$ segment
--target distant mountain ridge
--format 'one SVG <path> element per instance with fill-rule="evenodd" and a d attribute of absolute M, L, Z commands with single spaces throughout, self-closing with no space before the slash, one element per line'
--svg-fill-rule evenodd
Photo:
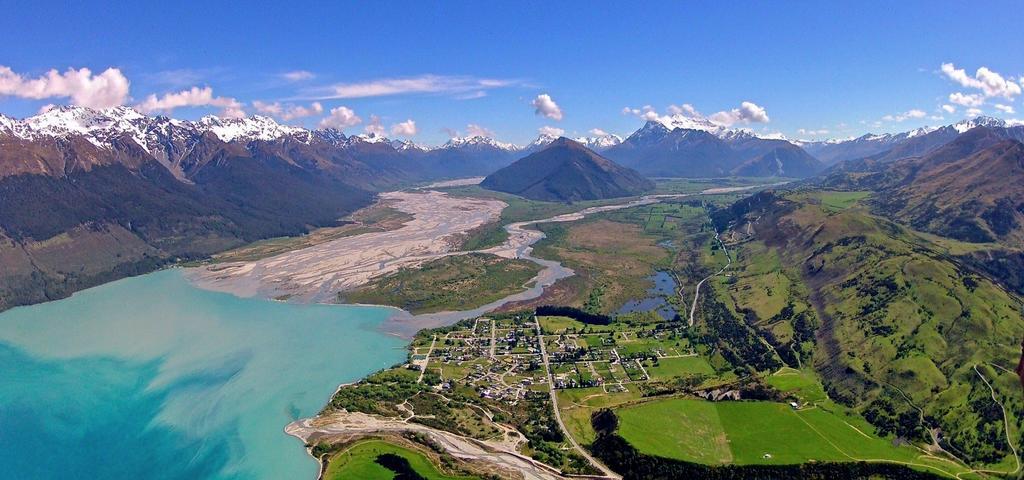
<path fill-rule="evenodd" d="M 97 283 L 150 270 L 179 259 L 200 258 L 221 250 L 269 236 L 294 235 L 329 224 L 373 200 L 374 192 L 446 178 L 488 175 L 556 146 L 571 153 L 546 153 L 548 160 L 563 167 L 556 175 L 536 159 L 522 164 L 534 166 L 518 176 L 535 179 L 537 172 L 550 172 L 558 182 L 536 179 L 537 186 L 508 185 L 509 190 L 560 202 L 635 194 L 651 187 L 641 176 L 721 176 L 728 175 L 810 177 L 823 167 L 800 146 L 823 155 L 814 145 L 717 125 L 705 119 L 676 116 L 647 123 L 624 140 L 612 134 L 581 138 L 579 142 L 543 135 L 526 148 L 482 136 L 456 137 L 434 148 L 372 134 L 348 135 L 336 129 L 308 129 L 280 124 L 268 117 L 226 118 L 207 116 L 195 121 L 146 116 L 126 106 L 100 110 L 81 107 L 57 107 L 22 120 L 0 115 L 0 265 L 0 309 L 59 297 Z M 948 126 L 881 138 L 863 138 L 861 143 L 872 142 L 873 155 L 840 162 L 826 173 L 825 181 L 851 182 L 842 172 L 867 172 L 865 182 L 881 174 L 883 165 L 924 156 L 956 139 L 968 126 L 989 125 L 1007 138 L 1024 139 L 1024 126 L 1009 127 L 995 119 L 979 118 Z M 981 229 L 988 236 L 1015 238 L 1016 226 L 1005 236 L 994 223 Z M 585 147 L 600 149 L 603 157 Z"/>
<path fill-rule="evenodd" d="M 631 196 L 638 195 L 653 189 L 655 184 L 634 171 L 623 167 L 600 155 L 578 142 L 562 137 L 550 143 L 543 149 L 527 156 L 485 178 L 481 184 L 483 188 L 519 195 L 533 200 L 571 202 Z"/>
<path fill-rule="evenodd" d="M 635 169 L 644 175 L 667 177 L 708 177 L 738 175 L 745 176 L 775 176 L 808 177 L 824 169 L 820 162 L 797 146 L 784 139 L 763 137 L 744 130 L 736 130 L 718 126 L 704 120 L 678 116 L 678 120 L 667 125 L 662 121 L 650 121 L 619 144 L 603 152 L 608 157 L 627 167 Z"/>
<path fill-rule="evenodd" d="M 821 181 L 821 185 L 831 188 L 870 190 L 877 192 L 871 203 L 876 212 L 921 230 L 970 242 L 1002 242 L 1017 247 L 1024 247 L 1024 143 L 1024 128 L 997 128 L 978 126 L 923 155 L 906 157 L 892 160 L 884 153 L 872 158 L 846 162 L 832 169 Z"/>
<path fill-rule="evenodd" d="M 827 165 L 831 165 L 844 161 L 870 157 L 897 148 L 906 153 L 896 152 L 891 156 L 908 155 L 915 151 L 919 154 L 948 142 L 960 134 L 979 126 L 998 128 L 1009 128 L 1014 127 L 1003 120 L 990 117 L 981 116 L 963 120 L 949 125 L 937 127 L 922 127 L 895 134 L 866 134 L 857 138 L 816 141 L 793 141 Z"/>

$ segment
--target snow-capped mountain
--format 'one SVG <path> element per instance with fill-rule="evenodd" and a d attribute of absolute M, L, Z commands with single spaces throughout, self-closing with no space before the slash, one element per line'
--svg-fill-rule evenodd
<path fill-rule="evenodd" d="M 968 131 L 976 127 L 981 126 L 996 128 L 1006 128 L 1010 126 L 1006 120 L 985 116 L 979 116 L 969 119 L 963 120 L 952 125 L 955 130 L 961 133 Z"/>
<path fill-rule="evenodd" d="M 342 147 L 347 144 L 348 137 L 341 131 L 334 128 L 325 128 L 314 130 L 309 132 L 307 143 L 311 143 L 315 140 L 323 142 L 336 147 Z"/>
<path fill-rule="evenodd" d="M 195 122 L 168 118 L 160 116 L 152 117 L 144 115 L 129 107 L 122 106 L 105 109 L 95 109 L 73 106 L 59 106 L 20 121 L 7 117 L 0 118 L 0 128 L 20 138 L 29 140 L 40 137 L 56 137 L 81 136 L 98 147 L 109 148 L 111 140 L 126 136 L 134 140 L 141 147 L 149 152 L 168 137 L 197 136 L 209 131 L 223 142 L 246 142 L 256 140 L 268 141 L 291 135 L 311 137 L 308 130 L 279 124 L 271 118 L 257 115 L 245 118 L 222 118 L 214 116 L 206 116 Z M 331 136 L 331 132 L 325 132 L 325 136 Z"/>
<path fill-rule="evenodd" d="M 386 137 L 370 132 L 371 133 L 366 133 L 355 135 L 349 137 L 349 142 L 361 142 L 371 144 L 390 144 L 391 140 Z"/>
<path fill-rule="evenodd" d="M 395 139 L 390 141 L 389 143 L 391 147 L 400 152 L 425 152 L 431 149 L 430 148 L 420 145 L 410 140 Z"/>
<path fill-rule="evenodd" d="M 727 128 L 703 118 L 678 114 L 647 121 L 643 126 L 621 142 L 606 149 L 604 155 L 626 166 L 651 176 L 683 176 L 688 177 L 721 176 L 736 174 L 761 176 L 768 175 L 808 176 L 821 169 L 820 163 L 800 148 L 779 135 L 760 135 L 750 130 Z"/>
<path fill-rule="evenodd" d="M 531 152 L 539 150 L 547 146 L 559 138 L 559 135 L 555 135 L 548 133 L 541 133 L 535 140 L 523 148 L 524 152 Z"/>
<path fill-rule="evenodd" d="M 8 127 L 10 133 L 18 137 L 29 140 L 41 137 L 65 137 L 71 135 L 80 135 L 98 147 L 106 147 L 112 139 L 126 135 L 135 140 L 142 148 L 147 148 L 145 131 L 151 119 L 128 107 L 116 107 L 100 110 L 70 106 L 63 106 L 53 108 L 22 121 L 13 120 Z"/>
<path fill-rule="evenodd" d="M 731 129 L 721 125 L 716 124 L 705 118 L 687 116 L 680 114 L 675 114 L 670 116 L 660 117 L 655 121 L 661 124 L 671 131 L 678 128 L 688 130 L 696 130 L 709 132 L 717 136 L 721 136 L 730 133 Z"/>
<path fill-rule="evenodd" d="M 489 137 L 476 135 L 468 137 L 454 137 L 440 147 L 440 149 L 467 148 L 465 147 L 476 148 L 493 148 L 510 152 L 515 152 L 523 148 L 511 143 L 501 142 Z"/>
<path fill-rule="evenodd" d="M 995 128 L 1007 128 L 1012 126 L 1004 120 L 985 116 L 980 116 L 969 119 L 965 119 L 950 125 L 942 126 L 925 126 L 903 132 L 878 134 L 869 133 L 855 138 L 822 140 L 818 141 L 795 141 L 795 143 L 826 164 L 830 164 L 877 155 L 890 150 L 896 150 L 891 157 L 895 158 L 902 155 L 921 154 L 951 141 L 958 135 L 980 126 Z"/>
<path fill-rule="evenodd" d="M 600 152 L 618 144 L 622 142 L 622 137 L 612 134 L 602 135 L 604 136 L 583 137 L 579 137 L 572 139 L 577 142 L 592 150 Z M 542 133 L 531 143 L 522 149 L 523 154 L 529 154 L 541 150 L 549 145 L 560 137 L 552 134 Z"/>
<path fill-rule="evenodd" d="M 579 137 L 575 138 L 574 140 L 595 151 L 600 152 L 623 142 L 623 138 L 614 134 L 607 134 L 601 136 Z"/>
<path fill-rule="evenodd" d="M 200 131 L 211 131 L 224 142 L 261 140 L 268 141 L 291 135 L 304 134 L 309 131 L 303 128 L 281 125 L 271 118 L 258 115 L 242 118 L 222 118 L 212 115 L 208 115 L 201 118 L 195 125 Z"/>
<path fill-rule="evenodd" d="M 680 114 L 674 114 L 669 116 L 663 116 L 647 122 L 662 125 L 668 132 L 677 129 L 701 131 L 710 133 L 726 141 L 741 140 L 752 138 L 775 140 L 788 140 L 782 133 L 760 133 L 746 128 L 733 128 L 715 123 L 707 118 Z"/>

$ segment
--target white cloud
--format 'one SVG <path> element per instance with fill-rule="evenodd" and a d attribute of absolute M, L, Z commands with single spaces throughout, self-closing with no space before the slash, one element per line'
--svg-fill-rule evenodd
<path fill-rule="evenodd" d="M 666 121 L 671 118 L 668 116 L 661 117 L 651 105 L 644 105 L 642 108 L 636 108 L 624 107 L 621 112 L 623 115 L 633 115 L 638 117 L 647 121 L 657 121 L 662 120 Z"/>
<path fill-rule="evenodd" d="M 1000 104 L 995 104 L 994 107 L 995 108 L 1007 114 L 1014 114 L 1015 110 L 1012 106 L 1008 105 Z"/>
<path fill-rule="evenodd" d="M 383 137 L 385 134 L 385 129 L 381 122 L 379 116 L 375 115 L 371 115 L 370 120 L 364 128 L 364 131 L 369 134 L 379 137 Z"/>
<path fill-rule="evenodd" d="M 966 113 L 967 118 L 973 118 L 981 115 L 984 113 L 981 109 L 977 108 L 969 108 Z"/>
<path fill-rule="evenodd" d="M 5 66 L 0 66 L 0 96 L 12 96 L 33 99 L 60 98 L 70 98 L 72 104 L 95 108 L 105 108 L 125 104 L 129 93 L 129 82 L 119 69 L 109 68 L 95 76 L 89 68 L 76 69 L 70 68 L 63 73 L 53 69 L 36 78 L 26 78 Z"/>
<path fill-rule="evenodd" d="M 323 118 L 319 123 L 319 128 L 333 128 L 341 130 L 360 124 L 363 120 L 351 109 L 344 106 L 340 106 L 335 108 L 330 109 L 328 116 Z"/>
<path fill-rule="evenodd" d="M 307 80 L 315 78 L 315 74 L 311 72 L 304 70 L 297 70 L 295 71 L 288 72 L 281 74 L 281 77 L 288 81 L 295 82 Z"/>
<path fill-rule="evenodd" d="M 766 123 L 770 121 L 766 111 L 764 108 L 752 102 L 744 101 L 739 108 L 715 113 L 707 118 L 711 121 L 724 126 L 730 126 L 736 123 L 742 123 L 746 124 L 753 123 Z"/>
<path fill-rule="evenodd" d="M 544 126 L 538 129 L 538 133 L 542 136 L 548 136 L 561 137 L 565 133 L 564 129 L 559 128 L 550 126 Z"/>
<path fill-rule="evenodd" d="M 408 137 L 415 136 L 418 132 L 415 120 L 409 119 L 408 120 L 391 125 L 391 133 L 395 136 L 404 136 Z"/>
<path fill-rule="evenodd" d="M 609 133 L 599 128 L 594 128 L 590 130 L 589 129 L 588 133 L 593 136 L 600 137 L 608 136 L 610 134 Z"/>
<path fill-rule="evenodd" d="M 979 94 L 966 94 L 959 92 L 951 93 L 948 98 L 951 103 L 967 107 L 976 107 L 982 105 L 985 100 L 983 95 Z"/>
<path fill-rule="evenodd" d="M 985 97 L 1001 97 L 1009 99 L 1021 94 L 1022 90 L 1020 85 L 983 66 L 976 71 L 974 77 L 969 76 L 964 69 L 958 69 L 951 63 L 943 63 L 940 70 L 949 78 L 964 87 L 977 89 L 982 91 Z"/>
<path fill-rule="evenodd" d="M 226 118 L 243 118 L 247 115 L 243 108 L 239 105 L 235 105 L 226 107 L 221 111 L 220 116 Z"/>
<path fill-rule="evenodd" d="M 549 94 L 540 94 L 530 103 L 535 109 L 535 114 L 544 116 L 544 117 L 558 121 L 562 120 L 563 117 L 563 113 L 561 109 Z"/>
<path fill-rule="evenodd" d="M 153 113 L 160 112 L 170 115 L 175 109 L 183 107 L 201 107 L 205 106 L 223 108 L 222 115 L 230 117 L 244 116 L 243 104 L 231 97 L 220 97 L 214 96 L 212 88 L 208 87 L 193 87 L 187 90 L 165 94 L 161 97 L 151 94 L 135 107 L 142 113 Z"/>
<path fill-rule="evenodd" d="M 892 122 L 902 122 L 909 119 L 919 119 L 927 117 L 927 113 L 921 110 L 917 109 L 912 109 L 903 113 L 892 115 L 887 115 L 881 118 L 882 120 Z"/>
<path fill-rule="evenodd" d="M 650 104 L 639 108 L 624 107 L 620 112 L 625 115 L 634 115 L 648 121 L 659 121 L 666 124 L 671 123 L 672 117 L 683 117 L 701 119 L 705 119 L 717 125 L 729 127 L 739 123 L 745 124 L 756 123 L 767 123 L 771 120 L 764 108 L 750 101 L 743 101 L 739 107 L 726 111 L 721 111 L 705 117 L 690 104 L 670 105 L 667 108 L 669 115 L 661 116 Z"/>
<path fill-rule="evenodd" d="M 258 101 L 253 101 L 253 107 L 257 112 L 279 118 L 285 121 L 322 114 L 324 110 L 322 106 L 319 102 L 313 102 L 308 106 L 289 104 L 283 105 L 279 102 L 268 103 L 256 100 Z"/>
<path fill-rule="evenodd" d="M 693 117 L 698 118 L 703 117 L 691 104 L 685 103 L 679 106 L 675 105 L 669 105 L 667 108 L 668 113 L 673 115 L 677 114 L 689 117 Z"/>
<path fill-rule="evenodd" d="M 831 132 L 827 129 L 805 129 L 801 128 L 797 130 L 797 134 L 803 135 L 818 136 L 822 135 L 826 135 Z"/>
<path fill-rule="evenodd" d="M 476 124 L 468 124 L 466 128 L 468 136 L 473 137 L 477 136 L 484 137 L 493 138 L 495 135 L 493 131 L 489 129 Z"/>
<path fill-rule="evenodd" d="M 322 99 L 360 98 L 392 95 L 433 93 L 446 94 L 478 95 L 485 90 L 511 86 L 517 83 L 513 80 L 489 79 L 464 76 L 452 76 L 423 75 L 415 77 L 378 79 L 373 81 L 352 83 L 339 83 L 320 89 L 316 97 Z"/>
<path fill-rule="evenodd" d="M 941 107 L 946 113 L 952 114 L 956 112 L 956 108 L 952 105 L 946 104 Z"/>

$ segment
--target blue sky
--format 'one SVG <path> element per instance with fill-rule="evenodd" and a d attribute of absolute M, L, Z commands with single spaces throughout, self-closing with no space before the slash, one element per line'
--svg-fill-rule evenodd
<path fill-rule="evenodd" d="M 526 143 L 543 127 L 562 129 L 568 135 L 582 135 L 595 128 L 625 136 L 644 122 L 622 109 L 648 106 L 665 115 L 670 105 L 689 104 L 704 115 L 732 111 L 748 101 L 764 109 L 765 116 L 735 116 L 735 126 L 794 137 L 839 137 L 949 123 L 976 113 L 1014 119 L 1024 118 L 1019 92 L 1024 72 L 1024 41 L 1019 2 L 878 2 L 739 2 L 726 5 L 691 2 L 504 2 L 366 2 L 252 6 L 225 2 L 126 2 L 121 5 L 2 2 L 0 69 L 0 112 L 17 117 L 32 115 L 46 104 L 140 105 L 182 119 L 210 113 L 268 112 L 285 122 L 314 128 L 335 109 L 331 122 L 354 134 L 379 125 L 390 137 L 413 132 L 406 120 L 415 121 L 414 140 L 429 144 L 443 142 L 453 130 L 466 135 L 473 124 L 503 140 Z M 976 72 L 982 66 L 1007 82 L 997 88 L 979 81 Z M 533 103 L 544 93 L 558 106 L 538 113 Z M 60 78 L 43 87 L 31 82 L 55 68 Z M 117 70 L 95 83 L 109 67 Z M 193 88 L 194 94 L 168 96 Z"/>

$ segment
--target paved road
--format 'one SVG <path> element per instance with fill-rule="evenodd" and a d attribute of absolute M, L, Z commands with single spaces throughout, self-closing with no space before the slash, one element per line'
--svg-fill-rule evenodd
<path fill-rule="evenodd" d="M 561 417 L 558 405 L 557 395 L 554 385 L 543 335 L 539 323 L 539 319 L 535 323 L 542 359 L 542 363 L 547 376 L 550 397 L 555 418 L 563 434 L 578 453 L 589 461 L 592 465 L 601 470 L 605 477 L 613 479 L 620 480 L 622 477 L 614 472 L 588 453 L 573 437 L 566 428 Z"/>

